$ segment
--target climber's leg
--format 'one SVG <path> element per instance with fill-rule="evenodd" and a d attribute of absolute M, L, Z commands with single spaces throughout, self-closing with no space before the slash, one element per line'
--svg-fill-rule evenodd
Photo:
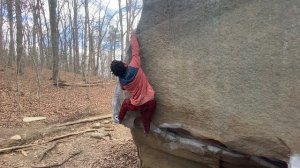
<path fill-rule="evenodd" d="M 118 117 L 119 121 L 119 123 L 123 123 L 122 122 L 128 110 L 129 111 L 136 111 L 138 110 L 138 106 L 135 106 L 131 104 L 130 99 L 125 99 L 122 104 Z"/>
<path fill-rule="evenodd" d="M 152 116 L 155 111 L 156 107 L 156 100 L 153 99 L 142 105 L 140 107 L 142 122 L 144 127 L 144 131 L 147 135 L 149 133 L 150 129 L 150 125 L 152 120 Z"/>

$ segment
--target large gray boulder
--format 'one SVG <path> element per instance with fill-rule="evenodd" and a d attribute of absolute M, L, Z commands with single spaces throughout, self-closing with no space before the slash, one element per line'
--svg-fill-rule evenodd
<path fill-rule="evenodd" d="M 164 135 L 169 134 L 177 137 L 175 141 L 162 136 L 161 143 L 149 140 L 149 137 L 140 136 L 138 131 L 133 129 L 133 135 L 141 149 L 146 145 L 152 149 L 163 151 L 171 156 L 183 157 L 173 150 L 169 143 L 177 144 L 176 149 L 196 153 L 201 157 L 203 153 L 191 150 L 197 148 L 197 144 L 188 149 L 178 138 L 186 138 L 191 142 L 204 143 L 232 153 L 256 158 L 256 162 L 267 167 L 272 167 L 261 162 L 265 161 L 283 168 L 282 163 L 288 161 L 290 154 L 300 153 L 300 39 L 300 0 L 144 0 L 144 6 L 140 22 L 137 30 L 141 46 L 142 66 L 156 92 L 158 106 L 153 121 L 154 127 L 152 136 Z M 219 153 L 215 153 L 215 159 L 212 152 L 209 159 L 195 160 L 192 156 L 186 159 L 215 166 L 220 160 L 229 163 L 237 162 L 221 159 Z M 165 150 L 166 144 L 170 146 Z M 217 160 L 213 163 L 212 158 Z M 230 156 L 225 154 L 221 156 Z M 143 167 L 152 167 L 148 165 Z"/>

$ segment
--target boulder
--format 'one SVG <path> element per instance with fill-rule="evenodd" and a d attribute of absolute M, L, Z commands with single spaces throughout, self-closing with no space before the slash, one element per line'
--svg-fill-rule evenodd
<path fill-rule="evenodd" d="M 218 166 L 215 158 L 226 165 L 236 162 L 230 156 L 227 160 L 228 155 L 219 156 L 219 152 L 214 154 L 209 150 L 209 158 L 200 150 L 196 150 L 199 142 L 210 145 L 233 154 L 238 154 L 266 167 L 285 167 L 290 155 L 300 153 L 300 59 L 300 0 L 294 0 L 285 1 L 279 0 L 249 0 L 245 1 L 231 0 L 144 0 L 144 6 L 140 22 L 137 29 L 142 55 L 142 67 L 155 90 L 158 104 L 153 123 L 156 127 L 150 136 L 137 138 L 142 132 L 133 134 L 137 144 L 141 149 L 146 147 L 153 149 L 150 151 L 163 151 L 165 155 L 181 157 L 175 150 L 180 150 L 197 153 L 204 160 L 196 160 L 192 156 L 186 159 L 206 165 Z M 188 138 L 181 141 L 172 141 L 164 136 L 160 136 L 165 143 L 159 143 L 149 137 L 161 135 L 162 131 L 180 138 Z M 115 116 L 123 98 L 120 89 L 117 87 L 114 104 L 114 114 Z M 195 146 L 186 147 L 185 142 L 189 142 Z M 173 151 L 169 143 L 177 147 Z M 162 149 L 168 144 L 168 150 Z M 249 167 L 255 163 L 249 162 Z M 141 157 L 145 150 L 141 150 Z M 147 164 L 143 167 L 152 167 Z"/>

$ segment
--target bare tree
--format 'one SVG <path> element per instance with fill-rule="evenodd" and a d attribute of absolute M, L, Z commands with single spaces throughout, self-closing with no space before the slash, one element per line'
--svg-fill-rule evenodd
<path fill-rule="evenodd" d="M 13 1 L 9 0 L 7 1 L 7 5 L 9 24 L 9 30 L 10 36 L 9 47 L 9 51 L 8 66 L 12 66 L 12 64 L 15 59 L 15 55 L 14 38 L 14 33 L 13 29 L 14 31 L 13 24 Z"/>
<path fill-rule="evenodd" d="M 123 16 L 121 4 L 121 0 L 118 0 L 119 8 L 119 15 L 120 29 L 120 33 L 121 49 L 121 60 L 124 60 L 124 47 L 125 49 L 124 44 L 124 36 L 123 32 L 124 34 L 123 27 Z"/>
<path fill-rule="evenodd" d="M 69 71 L 68 57 L 67 52 L 68 48 L 67 37 L 68 29 L 67 31 L 66 19 L 64 19 L 63 28 L 63 43 L 64 41 L 63 46 L 63 50 L 62 54 L 63 52 L 63 58 L 66 72 L 67 71 Z"/>
<path fill-rule="evenodd" d="M 30 21 L 26 20 L 24 22 L 24 31 L 23 29 L 24 35 L 22 36 L 26 37 L 24 39 L 24 50 L 28 52 L 23 55 L 30 55 L 33 61 L 34 61 L 32 51 L 32 46 L 31 48 L 32 42 L 31 38 L 32 36 L 32 28 L 29 24 L 29 22 Z"/>
<path fill-rule="evenodd" d="M 45 63 L 44 46 L 44 36 L 42 26 L 43 28 L 42 23 L 41 11 L 42 5 L 40 0 L 37 0 L 37 3 L 36 8 L 35 8 L 38 19 L 37 27 L 36 28 L 38 29 L 39 43 L 39 50 L 40 62 L 40 66 L 43 67 Z"/>
<path fill-rule="evenodd" d="M 30 6 L 32 10 L 33 21 L 32 34 L 32 52 L 33 60 L 36 64 L 38 63 L 37 59 L 38 61 L 36 42 L 37 44 L 37 28 L 38 24 L 37 7 L 38 6 L 35 2 L 35 0 L 33 0 L 32 2 L 31 0 Z"/>
<path fill-rule="evenodd" d="M 114 42 L 113 51 L 114 51 L 113 56 L 114 61 L 116 58 L 116 47 L 118 39 L 117 32 L 118 34 L 118 25 L 119 27 L 118 20 L 116 24 L 117 26 L 114 30 L 114 35 L 113 33 L 114 38 Z"/>
<path fill-rule="evenodd" d="M 88 68 L 88 72 L 91 73 L 92 68 L 94 71 L 95 67 L 95 60 L 94 45 L 93 30 L 91 27 L 91 26 L 90 24 L 88 33 L 89 37 L 89 61 Z"/>
<path fill-rule="evenodd" d="M 49 9 L 50 17 L 51 38 L 53 61 L 52 59 L 53 64 L 52 71 L 53 69 L 52 75 L 52 79 L 54 83 L 58 83 L 59 79 L 59 63 L 58 46 L 58 31 L 57 18 L 57 14 L 56 10 L 57 6 L 57 0 L 48 0 Z"/>
<path fill-rule="evenodd" d="M 113 58 L 115 58 L 115 50 L 116 36 L 116 32 L 117 30 L 112 24 L 109 28 L 109 34 L 108 39 L 110 44 L 109 55 L 108 53 L 108 58 L 107 62 L 108 66 L 108 68 Z M 112 76 L 110 72 L 108 75 L 109 78 L 112 78 Z"/>
<path fill-rule="evenodd" d="M 23 74 L 23 65 L 22 61 L 23 47 L 23 29 L 22 18 L 21 7 L 22 5 L 20 0 L 16 0 L 15 2 L 16 16 L 17 34 L 17 40 L 16 38 L 17 44 L 17 74 Z"/>
<path fill-rule="evenodd" d="M 43 16 L 44 22 L 44 26 L 45 24 L 47 34 L 46 35 L 46 44 L 44 44 L 45 48 L 46 48 L 45 53 L 46 57 L 45 57 L 46 59 L 45 60 L 48 68 L 49 66 L 49 68 L 53 67 L 53 65 L 51 61 L 53 56 L 53 55 L 50 54 L 52 50 L 50 47 L 50 31 L 46 16 L 44 7 L 43 6 L 42 4 L 40 8 Z"/>
<path fill-rule="evenodd" d="M 129 43 L 129 36 L 132 31 L 134 23 L 136 19 L 136 18 L 140 13 L 142 8 L 140 7 L 138 7 L 138 1 L 140 0 L 125 0 L 125 7 L 126 11 L 125 13 L 126 19 L 126 23 L 123 23 L 124 16 L 123 11 L 122 4 L 122 0 L 118 0 L 119 6 L 119 16 L 120 30 L 120 34 L 121 52 L 121 60 L 125 59 L 123 57 L 125 50 Z M 124 31 L 124 27 L 125 25 L 125 29 Z M 125 42 L 124 44 L 124 40 L 126 40 Z"/>
<path fill-rule="evenodd" d="M 96 75 L 100 72 L 102 76 L 109 71 L 108 66 L 109 61 L 116 58 L 116 53 L 121 51 L 121 59 L 124 60 L 124 49 L 126 48 L 128 36 L 132 30 L 133 24 L 141 9 L 137 5 L 139 0 L 118 0 L 119 9 L 112 11 L 108 8 L 109 4 L 105 4 L 106 1 L 98 0 L 30 0 L 26 1 L 22 0 L 0 0 L 0 49 L 1 55 L 0 60 L 6 64 L 11 66 L 17 61 L 18 71 L 22 72 L 21 65 L 34 65 L 35 70 L 38 72 L 44 68 L 52 69 L 52 79 L 57 82 L 59 79 L 59 71 L 61 67 L 68 71 L 73 71 L 76 73 L 82 73 L 84 80 L 88 74 Z M 100 10 L 94 10 L 96 6 Z M 50 19 L 47 15 L 49 10 Z M 6 53 L 7 49 L 7 55 L 3 57 Z"/>
<path fill-rule="evenodd" d="M 101 7 L 102 9 L 101 3 L 99 7 L 98 26 L 98 33 L 97 56 L 97 61 L 95 71 L 96 75 L 100 69 L 101 73 L 101 76 L 103 76 L 103 72 L 102 69 L 104 69 L 104 64 L 102 64 L 103 63 L 102 54 L 102 46 L 103 40 L 106 35 L 107 30 L 107 26 L 103 26 L 106 25 L 108 25 L 109 21 L 106 23 L 105 24 L 105 20 L 107 16 L 108 4 L 107 5 L 105 9 L 104 14 L 101 20 Z M 99 63 L 101 60 L 101 67 L 100 67 Z"/>
<path fill-rule="evenodd" d="M 79 39 L 78 30 L 78 8 L 77 10 L 78 4 L 78 0 L 74 0 L 73 3 L 74 3 L 73 6 L 74 17 L 73 28 L 73 40 L 74 56 L 74 72 L 79 72 L 79 44 L 78 37 Z"/>
<path fill-rule="evenodd" d="M 3 36 L 3 5 L 4 7 L 3 2 L 3 0 L 0 0 L 0 54 L 1 52 L 0 56 L 1 54 L 0 58 L 2 65 L 5 61 L 4 57 L 5 55 L 4 51 Z"/>
<path fill-rule="evenodd" d="M 75 67 L 73 61 L 75 62 L 75 58 L 73 60 L 73 52 L 74 54 L 73 49 L 76 47 L 72 48 L 72 43 L 74 39 L 74 30 L 73 25 L 71 11 L 70 4 L 67 0 L 68 6 L 68 10 L 69 16 L 68 14 L 69 22 L 69 38 L 68 42 L 69 52 L 69 70 L 73 70 L 74 73 L 75 71 Z M 74 56 L 75 57 L 75 53 Z"/>
<path fill-rule="evenodd" d="M 137 18 L 140 14 L 142 10 L 142 6 L 139 6 L 138 3 L 139 0 L 135 0 L 135 1 L 131 3 L 132 8 L 131 6 L 130 10 L 131 8 L 131 18 L 129 23 L 131 32 L 134 25 L 134 21 L 135 22 Z"/>
<path fill-rule="evenodd" d="M 90 1 L 86 0 L 84 2 L 85 14 L 84 31 L 84 40 L 83 38 L 84 44 L 84 48 L 82 62 L 82 71 L 83 79 L 86 80 L 86 60 L 87 56 L 88 40 L 88 35 L 89 21 L 89 17 L 88 2 Z"/>
<path fill-rule="evenodd" d="M 127 27 L 126 34 L 126 46 L 130 45 L 129 44 L 129 37 L 133 29 L 134 23 L 135 20 L 137 16 L 138 16 L 142 9 L 141 7 L 138 7 L 138 0 L 126 0 L 126 23 Z"/>
<path fill-rule="evenodd" d="M 126 47 L 128 42 L 129 42 L 129 33 L 131 32 L 131 28 L 132 26 L 130 25 L 131 21 L 131 17 L 132 13 L 131 10 L 132 12 L 131 8 L 132 10 L 131 6 L 132 4 L 132 0 L 126 0 L 126 21 L 127 29 L 126 42 Z"/>

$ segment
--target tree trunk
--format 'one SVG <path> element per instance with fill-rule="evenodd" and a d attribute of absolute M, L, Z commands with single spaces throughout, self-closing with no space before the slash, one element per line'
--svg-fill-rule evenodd
<path fill-rule="evenodd" d="M 87 37 L 88 39 L 88 34 L 89 18 L 88 1 L 89 0 L 85 0 L 84 6 L 85 8 L 85 19 L 84 28 L 85 26 L 84 33 L 84 50 L 82 62 L 82 71 L 83 79 L 86 80 L 86 62 L 87 52 L 88 42 Z"/>
<path fill-rule="evenodd" d="M 31 55 L 32 52 L 30 47 L 31 45 L 31 37 L 30 39 L 31 35 L 29 31 L 26 31 L 24 35 L 25 36 L 26 36 L 27 41 L 24 42 L 24 44 L 27 44 L 28 48 L 27 46 L 27 51 L 28 55 Z M 28 30 L 29 30 L 28 20 L 27 23 L 25 23 Z"/>
<path fill-rule="evenodd" d="M 98 74 L 99 70 L 102 78 L 103 76 L 104 78 L 104 60 L 103 55 L 104 57 L 102 50 L 102 46 L 103 40 L 106 35 L 107 31 L 107 27 L 109 23 L 108 21 L 106 24 L 106 29 L 104 29 L 105 21 L 106 15 L 107 17 L 108 3 L 107 5 L 104 12 L 104 16 L 102 17 L 102 21 L 100 16 L 101 14 L 101 6 L 100 4 L 99 11 L 99 22 L 98 35 L 99 37 L 97 49 L 98 52 L 97 57 L 97 67 L 95 68 Z M 99 62 L 101 62 L 100 66 L 99 63 Z"/>
<path fill-rule="evenodd" d="M 5 54 L 3 44 L 3 0 L 1 0 L 0 3 L 1 7 L 0 8 L 0 54 L 1 52 L 0 56 L 1 54 L 0 60 L 2 64 L 5 62 L 5 58 L 4 60 L 5 56 L 4 58 Z"/>
<path fill-rule="evenodd" d="M 89 70 L 89 73 L 91 73 L 91 69 L 92 71 L 95 67 L 94 54 L 94 44 L 93 33 L 93 29 L 90 28 L 90 25 L 89 28 L 89 68 L 88 66 Z"/>
<path fill-rule="evenodd" d="M 49 9 L 50 17 L 51 38 L 52 50 L 53 62 L 52 60 L 53 65 L 52 79 L 54 83 L 57 83 L 59 80 L 59 64 L 58 47 L 58 34 L 57 15 L 56 11 L 57 5 L 57 0 L 48 0 Z"/>
<path fill-rule="evenodd" d="M 8 66 L 12 66 L 13 61 L 14 63 L 15 58 L 15 54 L 14 39 L 14 33 L 13 29 L 14 31 L 13 24 L 13 2 L 12 0 L 8 0 L 7 2 L 8 18 L 9 22 L 10 38 L 9 47 L 9 51 Z"/>
<path fill-rule="evenodd" d="M 121 60 L 124 60 L 124 41 L 123 26 L 123 20 L 122 22 L 123 18 L 121 4 L 121 0 L 118 0 L 119 8 L 119 15 L 120 29 L 120 33 L 121 49 Z"/>
<path fill-rule="evenodd" d="M 142 8 L 138 9 L 137 6 L 137 0 L 134 1 L 130 0 L 126 0 L 126 23 L 127 27 L 126 36 L 126 49 L 129 44 L 130 40 L 129 40 L 131 32 L 132 32 L 133 26 L 135 20 L 137 15 L 140 13 L 141 9 Z"/>
<path fill-rule="evenodd" d="M 37 10 L 36 8 L 37 12 L 38 22 L 39 25 L 37 26 L 38 30 L 39 42 L 39 48 L 40 62 L 40 66 L 42 69 L 45 63 L 44 47 L 43 44 L 44 39 L 43 35 L 44 36 L 42 28 L 42 21 L 40 9 L 42 7 L 41 4 L 40 0 L 37 0 Z"/>
<path fill-rule="evenodd" d="M 131 28 L 132 26 L 130 25 L 131 21 L 131 9 L 132 1 L 130 0 L 126 0 L 126 23 L 127 27 L 126 40 L 126 48 L 129 44 L 129 36 L 131 32 Z"/>
<path fill-rule="evenodd" d="M 101 75 L 104 79 L 105 76 L 105 69 L 104 64 L 105 66 L 105 61 L 104 54 L 106 53 L 102 54 L 101 58 L 100 56 L 101 68 L 100 66 Z"/>
<path fill-rule="evenodd" d="M 47 32 L 46 40 L 47 40 L 46 44 L 44 45 L 46 49 L 45 53 L 46 55 L 46 64 L 49 69 L 50 67 L 51 69 L 52 65 L 51 63 L 52 63 L 51 59 L 52 61 L 52 56 L 54 56 L 50 53 L 52 53 L 52 51 L 50 47 L 50 32 L 46 17 L 45 10 L 43 7 L 41 7 L 44 20 L 44 22 Z M 50 6 L 49 7 L 50 9 Z"/>
<path fill-rule="evenodd" d="M 36 6 L 35 2 L 34 0 L 32 5 L 31 5 L 33 17 L 33 28 L 32 32 L 33 40 L 33 58 L 36 65 L 34 65 L 38 67 L 39 63 L 38 58 L 36 45 L 37 39 L 37 27 L 38 23 L 37 8 L 37 4 Z"/>
<path fill-rule="evenodd" d="M 69 66 L 69 71 L 72 71 L 73 69 L 73 64 L 74 66 L 73 62 L 73 58 L 72 45 L 72 38 L 71 36 L 68 42 L 69 46 L 68 44 L 69 50 L 69 63 L 68 61 L 69 65 L 68 68 Z M 70 28 L 70 31 L 72 31 L 72 28 Z"/>
<path fill-rule="evenodd" d="M 64 54 L 65 68 L 66 71 L 69 71 L 68 56 L 68 47 L 67 32 L 67 27 L 65 27 L 66 31 L 65 29 L 64 44 Z"/>
<path fill-rule="evenodd" d="M 107 63 L 107 67 L 109 67 L 110 63 L 112 62 L 113 52 L 113 45 L 114 47 L 113 40 L 114 42 L 113 37 L 113 31 L 114 27 L 111 26 L 109 34 L 109 39 L 110 47 L 108 57 Z M 112 77 L 111 73 L 109 73 L 107 74 L 109 79 L 111 79 L 111 75 Z"/>
<path fill-rule="evenodd" d="M 69 39 L 68 43 L 69 47 L 68 45 L 69 49 L 69 70 L 75 72 L 74 67 L 74 66 L 73 59 L 75 63 L 75 59 L 72 58 L 74 58 L 73 55 L 73 51 L 74 47 L 72 47 L 72 42 L 74 38 L 74 31 L 72 19 L 70 5 L 69 1 L 68 3 L 68 7 L 69 15 L 68 14 L 69 22 Z"/>
<path fill-rule="evenodd" d="M 17 36 L 17 40 L 16 38 L 17 44 L 17 74 L 23 74 L 23 65 L 22 61 L 23 47 L 23 28 L 22 21 L 21 4 L 20 0 L 16 0 L 15 3 L 16 14 L 16 18 Z"/>
<path fill-rule="evenodd" d="M 62 50 L 63 54 L 62 52 L 64 63 L 64 67 L 66 71 L 69 71 L 68 60 L 67 50 L 68 50 L 67 35 L 67 30 L 66 21 L 62 21 L 63 29 L 63 41 L 62 39 L 63 43 L 63 52 Z"/>
<path fill-rule="evenodd" d="M 118 26 L 119 24 L 118 23 L 116 24 L 117 26 L 114 32 L 114 48 L 113 59 L 116 60 L 116 50 L 117 38 Z"/>
<path fill-rule="evenodd" d="M 78 15 L 77 8 L 78 0 L 74 0 L 73 3 L 74 1 L 73 7 L 74 17 L 74 21 L 73 25 L 74 27 L 73 34 L 74 32 L 73 39 L 74 56 L 74 72 L 78 73 L 80 72 L 79 67 L 80 63 L 79 65 L 79 44 L 78 37 L 79 39 L 78 30 Z"/>

